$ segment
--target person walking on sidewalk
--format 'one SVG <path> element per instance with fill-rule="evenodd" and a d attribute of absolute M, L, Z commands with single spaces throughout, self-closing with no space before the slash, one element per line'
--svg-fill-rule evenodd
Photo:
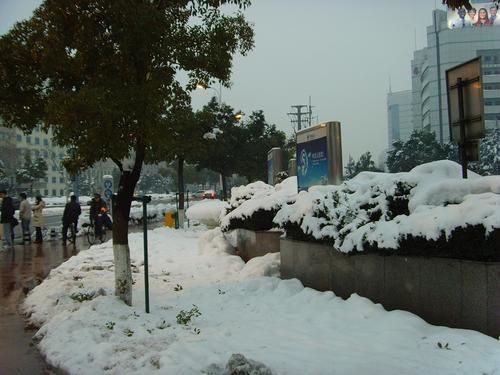
<path fill-rule="evenodd" d="M 20 193 L 19 220 L 20 218 L 23 237 L 23 244 L 26 242 L 31 243 L 31 238 L 30 223 L 32 214 L 31 213 L 32 211 L 31 204 L 28 202 L 26 193 Z"/>
<path fill-rule="evenodd" d="M 41 196 L 36 196 L 36 201 L 32 208 L 33 214 L 32 218 L 33 220 L 33 224 L 35 227 L 35 239 L 34 243 L 42 243 L 43 241 L 42 230 L 43 224 L 44 226 L 43 210 L 45 206 L 45 202 L 43 201 Z"/>
<path fill-rule="evenodd" d="M 72 226 L 71 232 L 73 243 L 75 242 L 77 226 L 78 218 L 81 213 L 81 209 L 80 205 L 77 201 L 77 197 L 74 195 L 70 197 L 70 202 L 67 203 L 64 210 L 62 220 L 63 223 L 62 236 L 63 245 L 66 245 L 67 237 L 67 232 L 69 227 Z"/>
<path fill-rule="evenodd" d="M 9 248 L 13 246 L 12 234 L 12 225 L 14 221 L 14 215 L 15 211 L 12 198 L 8 196 L 7 191 L 5 190 L 0 190 L 0 198 L 2 198 L 2 204 L 0 212 L 0 222 L 3 228 L 3 232 L 4 248 Z"/>

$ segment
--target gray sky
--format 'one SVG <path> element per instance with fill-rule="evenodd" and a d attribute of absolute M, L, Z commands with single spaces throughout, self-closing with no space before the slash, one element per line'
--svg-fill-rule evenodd
<path fill-rule="evenodd" d="M 233 70 L 233 85 L 231 90 L 222 88 L 222 100 L 236 109 L 248 113 L 262 108 L 268 121 L 289 134 L 293 131 L 287 113 L 291 111 L 290 105 L 307 104 L 311 95 L 314 115 L 318 117 L 318 121 L 341 121 L 342 127 L 344 166 L 350 153 L 355 158 L 366 151 L 371 151 L 376 161 L 380 152 L 387 147 L 387 115 L 386 100 L 390 75 L 393 91 L 403 90 L 411 88 L 410 64 L 416 41 L 418 49 L 426 45 L 426 26 L 431 24 L 435 0 L 385 0 L 375 2 L 371 0 L 346 1 L 330 0 L 254 0 L 253 6 L 246 11 L 248 19 L 254 23 L 256 36 L 255 48 L 248 56 L 236 58 Z M 41 0 L 0 0 L 0 34 L 6 33 L 15 21 L 28 17 Z M 214 91 L 193 91 L 193 106 L 197 110 L 214 95 Z M 442 10 L 441 1 L 437 1 L 438 7 Z"/>

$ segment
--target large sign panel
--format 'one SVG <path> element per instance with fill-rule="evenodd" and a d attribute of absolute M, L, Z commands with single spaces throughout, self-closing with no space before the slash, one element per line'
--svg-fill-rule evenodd
<path fill-rule="evenodd" d="M 340 123 L 332 121 L 320 124 L 297 132 L 297 151 L 296 158 L 298 190 L 306 190 L 310 187 L 316 185 L 339 184 L 342 182 L 342 151 L 341 144 Z"/>
<path fill-rule="evenodd" d="M 328 184 L 328 161 L 327 138 L 326 136 L 309 141 L 303 143 L 297 144 L 297 163 L 298 187 L 299 191 L 303 190 L 307 190 L 308 187 L 316 185 L 324 185 Z"/>
<path fill-rule="evenodd" d="M 469 61 L 449 69 L 446 72 L 446 77 L 448 97 L 448 109 L 450 132 L 450 136 L 451 140 L 457 143 L 461 143 L 470 140 L 482 138 L 485 136 L 484 113 L 484 108 L 482 82 L 481 61 L 480 57 Z M 465 128 L 464 133 L 465 140 L 461 139 L 461 115 Z"/>
<path fill-rule="evenodd" d="M 459 29 L 483 27 L 498 26 L 500 25 L 500 19 L 497 15 L 498 7 L 495 3 L 475 0 L 471 0 L 472 9 L 468 10 L 463 7 L 454 10 L 448 9 L 447 18 L 449 29 Z"/>

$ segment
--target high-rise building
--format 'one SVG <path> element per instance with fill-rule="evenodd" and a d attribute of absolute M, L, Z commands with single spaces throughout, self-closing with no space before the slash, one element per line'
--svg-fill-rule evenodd
<path fill-rule="evenodd" d="M 446 70 L 477 57 L 481 57 L 485 121 L 486 129 L 497 127 L 500 122 L 500 25 L 479 27 L 475 26 L 456 27 L 450 24 L 446 12 L 441 10 L 433 10 L 433 24 L 427 27 L 427 46 L 414 52 L 414 56 L 411 63 L 412 81 L 412 96 L 411 101 L 413 129 L 428 129 L 435 132 L 437 139 L 441 142 L 449 142 L 448 112 L 446 80 Z M 393 124 L 388 121 L 389 132 L 394 132 L 391 128 Z"/>
<path fill-rule="evenodd" d="M 412 90 L 404 90 L 406 91 L 390 92 L 387 97 L 388 117 L 388 143 L 390 147 L 393 142 L 399 140 L 406 141 L 410 136 L 413 130 L 412 103 Z"/>

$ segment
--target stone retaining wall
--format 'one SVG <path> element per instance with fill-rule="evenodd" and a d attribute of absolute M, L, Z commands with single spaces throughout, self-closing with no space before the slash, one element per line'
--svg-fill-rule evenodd
<path fill-rule="evenodd" d="M 237 254 L 246 262 L 251 259 L 258 256 L 262 256 L 268 253 L 279 252 L 280 250 L 280 238 L 283 232 L 275 231 L 254 231 L 243 229 L 236 229 L 224 233 L 225 237 L 235 249 Z"/>
<path fill-rule="evenodd" d="M 283 279 L 298 278 L 305 286 L 320 290 L 331 290 L 340 297 L 347 298 L 353 293 L 366 297 L 376 303 L 381 303 L 386 310 L 402 309 L 416 314 L 432 324 L 476 330 L 496 338 L 500 337 L 500 262 L 483 262 L 452 259 L 377 255 L 369 254 L 348 256 L 329 246 L 306 242 L 282 239 L 280 244 L 281 254 L 281 275 Z"/>

